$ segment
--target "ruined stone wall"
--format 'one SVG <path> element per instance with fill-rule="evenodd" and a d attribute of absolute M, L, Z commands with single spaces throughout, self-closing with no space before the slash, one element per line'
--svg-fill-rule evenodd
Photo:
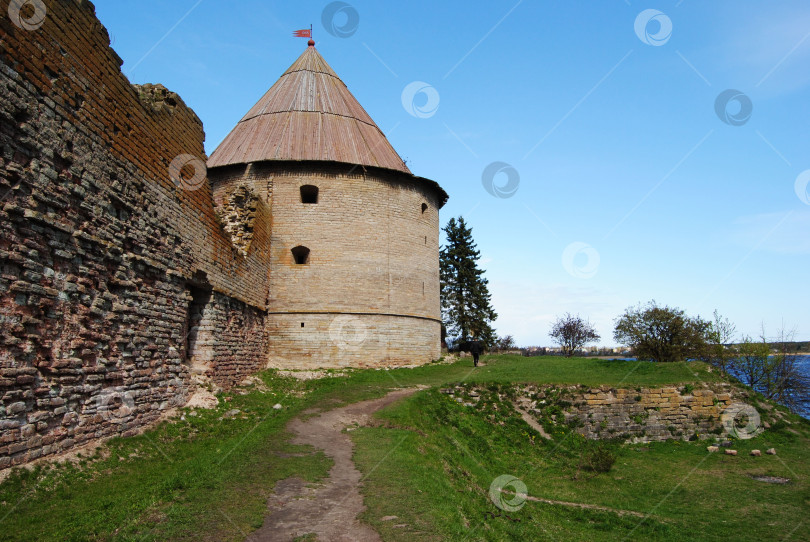
<path fill-rule="evenodd" d="M 346 366 L 371 366 L 423 363 L 440 357 L 439 260 L 439 194 L 429 185 L 397 173 L 333 164 L 265 163 L 239 167 L 234 166 L 211 172 L 215 202 L 225 206 L 231 192 L 245 186 L 272 207 L 271 264 L 268 310 L 268 329 L 274 338 L 269 347 L 270 364 L 281 367 Z M 318 187 L 317 203 L 302 203 L 301 186 Z M 302 245 L 310 250 L 306 265 L 295 264 L 292 249 Z"/>
<path fill-rule="evenodd" d="M 263 321 L 267 290 L 269 206 L 257 204 L 249 250 L 240 254 L 218 221 L 204 169 L 184 169 L 183 182 L 171 182 L 171 165 L 204 158 L 202 123 L 177 95 L 159 86 L 132 86 L 120 70 L 121 61 L 109 46 L 109 38 L 88 1 L 45 1 L 46 13 L 22 12 L 23 20 L 6 17 L 6 2 L 0 15 L 0 314 L 0 468 L 54 453 L 98 437 L 135 432 L 168 407 L 185 402 L 191 381 L 189 346 L 208 352 L 204 372 L 224 387 L 262 366 L 267 342 Z M 197 333 L 190 318 L 195 295 L 204 297 L 207 290 L 211 305 L 204 308 L 217 340 L 199 345 L 188 344 Z"/>
<path fill-rule="evenodd" d="M 240 382 L 247 374 L 251 374 L 265 368 L 267 364 L 266 354 L 268 341 L 268 335 L 265 328 L 265 312 L 230 297 L 214 292 L 211 301 L 206 307 L 206 323 L 212 331 L 209 342 L 203 345 L 206 351 L 204 365 L 195 366 L 192 361 L 192 371 L 205 376 L 207 380 L 222 388 L 227 388 Z"/>
<path fill-rule="evenodd" d="M 679 387 L 619 389 L 607 387 L 594 388 L 542 386 L 521 388 L 517 405 L 541 421 L 545 419 L 555 423 L 565 423 L 587 438 L 596 439 L 621 438 L 638 442 L 659 441 L 670 439 L 686 440 L 693 438 L 706 438 L 725 433 L 721 419 L 723 412 L 733 403 L 730 388 L 721 385 L 716 389 L 705 387 Z"/>
<path fill-rule="evenodd" d="M 621 388 L 562 385 L 523 385 L 517 384 L 484 386 L 466 383 L 440 390 L 468 408 L 480 408 L 482 401 L 506 402 L 517 410 L 526 422 L 548 434 L 563 434 L 572 430 L 589 439 L 617 439 L 627 442 L 648 442 L 669 440 L 697 440 L 754 434 L 760 431 L 758 413 L 745 402 L 744 394 L 727 383 L 656 388 Z"/>

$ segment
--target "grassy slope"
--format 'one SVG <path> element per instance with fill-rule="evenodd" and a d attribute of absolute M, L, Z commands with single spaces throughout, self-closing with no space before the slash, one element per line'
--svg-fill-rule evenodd
<path fill-rule="evenodd" d="M 314 481 L 326 474 L 331 462 L 321 454 L 301 454 L 306 449 L 290 445 L 284 425 L 306 408 L 325 408 L 381 395 L 393 387 L 423 384 L 436 387 L 450 382 L 540 382 L 651 386 L 715 379 L 701 364 L 652 365 L 647 363 L 551 358 L 500 357 L 488 359 L 488 366 L 472 369 L 469 362 L 385 371 L 354 371 L 347 376 L 302 383 L 263 374 L 268 390 L 226 396 L 219 409 L 169 423 L 138 437 L 110 441 L 107 459 L 96 459 L 79 468 L 60 466 L 15 474 L 0 486 L 0 540 L 114 540 L 191 539 L 238 540 L 261 524 L 266 500 L 277 480 L 293 475 Z M 656 511 L 665 521 L 649 521 L 637 528 L 637 518 L 619 518 L 612 513 L 564 509 L 558 506 L 530 503 L 510 518 L 483 516 L 496 510 L 485 495 L 493 476 L 510 472 L 526 481 L 531 495 L 646 511 L 705 456 L 702 446 L 657 444 L 642 452 L 632 447 L 621 451 L 612 473 L 576 483 L 571 478 L 581 442 L 566 442 L 559 447 L 530 444 L 531 430 L 515 417 L 506 417 L 501 427 L 432 391 L 423 392 L 387 412 L 392 428 L 369 428 L 356 431 L 358 467 L 371 474 L 365 484 L 369 507 L 367 519 L 389 539 L 411 539 L 415 531 L 493 540 L 517 536 L 546 537 L 546 530 L 556 539 L 615 539 L 618 532 L 657 537 L 676 532 L 685 524 L 692 531 L 704 524 L 715 530 L 726 525 L 728 534 L 745 533 L 747 521 L 772 523 L 786 532 L 789 519 L 807 515 L 809 493 L 802 481 L 786 486 L 769 486 L 742 477 L 735 469 L 757 469 L 793 478 L 777 459 L 709 457 Z M 807 454 L 806 440 L 785 432 L 768 435 L 780 450 L 780 459 L 804 480 Z M 377 519 L 391 513 L 412 527 L 396 528 Z M 696 514 L 695 503 L 714 502 L 708 513 Z M 222 418 L 226 410 L 240 409 L 236 417 Z M 285 405 L 283 410 L 271 409 L 277 401 Z"/>
<path fill-rule="evenodd" d="M 361 429 L 355 433 L 356 463 L 367 476 L 363 488 L 369 508 L 363 517 L 384 535 L 385 540 L 619 540 L 623 539 L 688 540 L 743 540 L 782 539 L 793 530 L 793 541 L 810 539 L 810 525 L 801 523 L 810 510 L 807 426 L 801 438 L 783 430 L 734 444 L 740 455 L 735 457 L 706 453 L 705 443 L 674 442 L 612 447 L 618 459 L 610 473 L 595 475 L 576 470 L 582 453 L 593 445 L 571 436 L 548 443 L 539 438 L 518 417 L 500 416 L 503 426 L 433 390 L 398 404 L 381 414 L 387 426 Z M 600 511 L 582 510 L 564 506 L 530 502 L 517 512 L 505 514 L 492 505 L 487 493 L 492 480 L 503 474 L 515 475 L 527 485 L 529 496 L 654 514 L 647 520 Z M 787 477 L 795 480 L 784 486 L 766 484 L 747 478 L 746 473 Z M 780 456 L 755 458 L 745 455 L 752 449 L 778 448 Z M 378 518 L 394 514 L 398 520 L 383 522 Z"/>
<path fill-rule="evenodd" d="M 810 511 L 810 486 L 806 481 L 810 472 L 808 443 L 810 424 L 794 417 L 791 426 L 781 426 L 750 440 L 733 443 L 740 454 L 736 457 L 706 453 L 706 443 L 671 442 L 629 446 L 607 444 L 618 458 L 610 473 L 595 475 L 578 470 L 581 456 L 595 445 L 571 434 L 546 443 L 504 404 L 499 411 L 460 405 L 451 398 L 432 390 L 410 398 L 378 414 L 386 422 L 380 427 L 362 428 L 355 433 L 356 463 L 367 476 L 363 488 L 369 508 L 363 517 L 389 540 L 659 540 L 744 540 L 781 539 L 810 540 L 810 522 L 804 521 Z M 634 516 L 528 501 L 519 511 L 505 513 L 494 506 L 487 495 L 492 480 L 506 473 L 524 481 L 530 496 L 652 514 L 646 521 Z M 688 367 L 644 365 L 623 381 L 626 386 L 660 385 Z M 569 376 L 556 359 L 539 363 L 548 369 L 541 381 L 570 384 Z M 624 378 L 618 366 L 608 363 L 593 368 L 601 382 L 612 384 Z M 748 473 L 792 478 L 789 485 L 770 485 L 750 479 Z M 750 450 L 777 447 L 779 456 L 748 457 Z M 578 359 L 575 373 L 589 369 L 590 361 Z M 500 360 L 490 368 L 495 372 L 506 360 Z M 384 522 L 380 518 L 394 515 L 398 519 Z"/>

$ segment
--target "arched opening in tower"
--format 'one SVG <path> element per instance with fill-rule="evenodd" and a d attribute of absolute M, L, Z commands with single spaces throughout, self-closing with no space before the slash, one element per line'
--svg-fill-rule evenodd
<path fill-rule="evenodd" d="M 296 264 L 301 265 L 307 264 L 310 252 L 309 248 L 302 246 L 296 246 L 291 250 L 294 260 Z"/>

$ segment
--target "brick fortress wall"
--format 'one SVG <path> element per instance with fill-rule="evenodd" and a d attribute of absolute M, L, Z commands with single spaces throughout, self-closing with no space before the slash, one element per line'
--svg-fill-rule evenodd
<path fill-rule="evenodd" d="M 232 199 L 228 194 L 245 189 L 272 207 L 271 267 L 268 308 L 269 358 L 271 366 L 304 368 L 354 366 L 386 366 L 424 363 L 440 357 L 439 257 L 439 193 L 428 183 L 398 172 L 336 164 L 266 162 L 247 166 L 231 166 L 210 171 L 215 199 L 222 206 Z M 317 203 L 302 203 L 301 186 L 318 187 Z M 292 249 L 302 245 L 310 250 L 306 265 L 295 264 Z"/>
<path fill-rule="evenodd" d="M 8 1 L 0 5 L 0 210 L 0 468 L 20 464 L 104 436 L 133 433 L 171 406 L 184 403 L 191 391 L 193 374 L 205 376 L 225 387 L 266 365 L 267 334 L 264 320 L 268 290 L 270 208 L 260 200 L 251 211 L 250 246 L 235 246 L 215 207 L 207 179 L 197 186 L 186 168 L 187 183 L 173 184 L 168 171 L 176 157 L 187 154 L 205 162 L 203 124 L 178 96 L 159 86 L 131 86 L 90 1 L 45 1 L 46 13 L 32 13 L 29 6 L 15 22 L 7 14 Z"/>

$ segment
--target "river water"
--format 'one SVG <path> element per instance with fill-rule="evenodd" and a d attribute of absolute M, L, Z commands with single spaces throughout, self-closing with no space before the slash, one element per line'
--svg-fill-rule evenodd
<path fill-rule="evenodd" d="M 799 356 L 798 361 L 803 373 L 806 377 L 810 378 L 810 356 Z M 801 407 L 800 414 L 804 417 L 810 419 L 810 397 L 806 396 L 801 398 Z"/>
<path fill-rule="evenodd" d="M 803 397 L 799 397 L 799 409 L 798 413 L 804 417 L 810 420 L 810 397 L 805 396 Z M 810 379 L 810 356 L 797 356 L 797 365 L 805 376 Z"/>

